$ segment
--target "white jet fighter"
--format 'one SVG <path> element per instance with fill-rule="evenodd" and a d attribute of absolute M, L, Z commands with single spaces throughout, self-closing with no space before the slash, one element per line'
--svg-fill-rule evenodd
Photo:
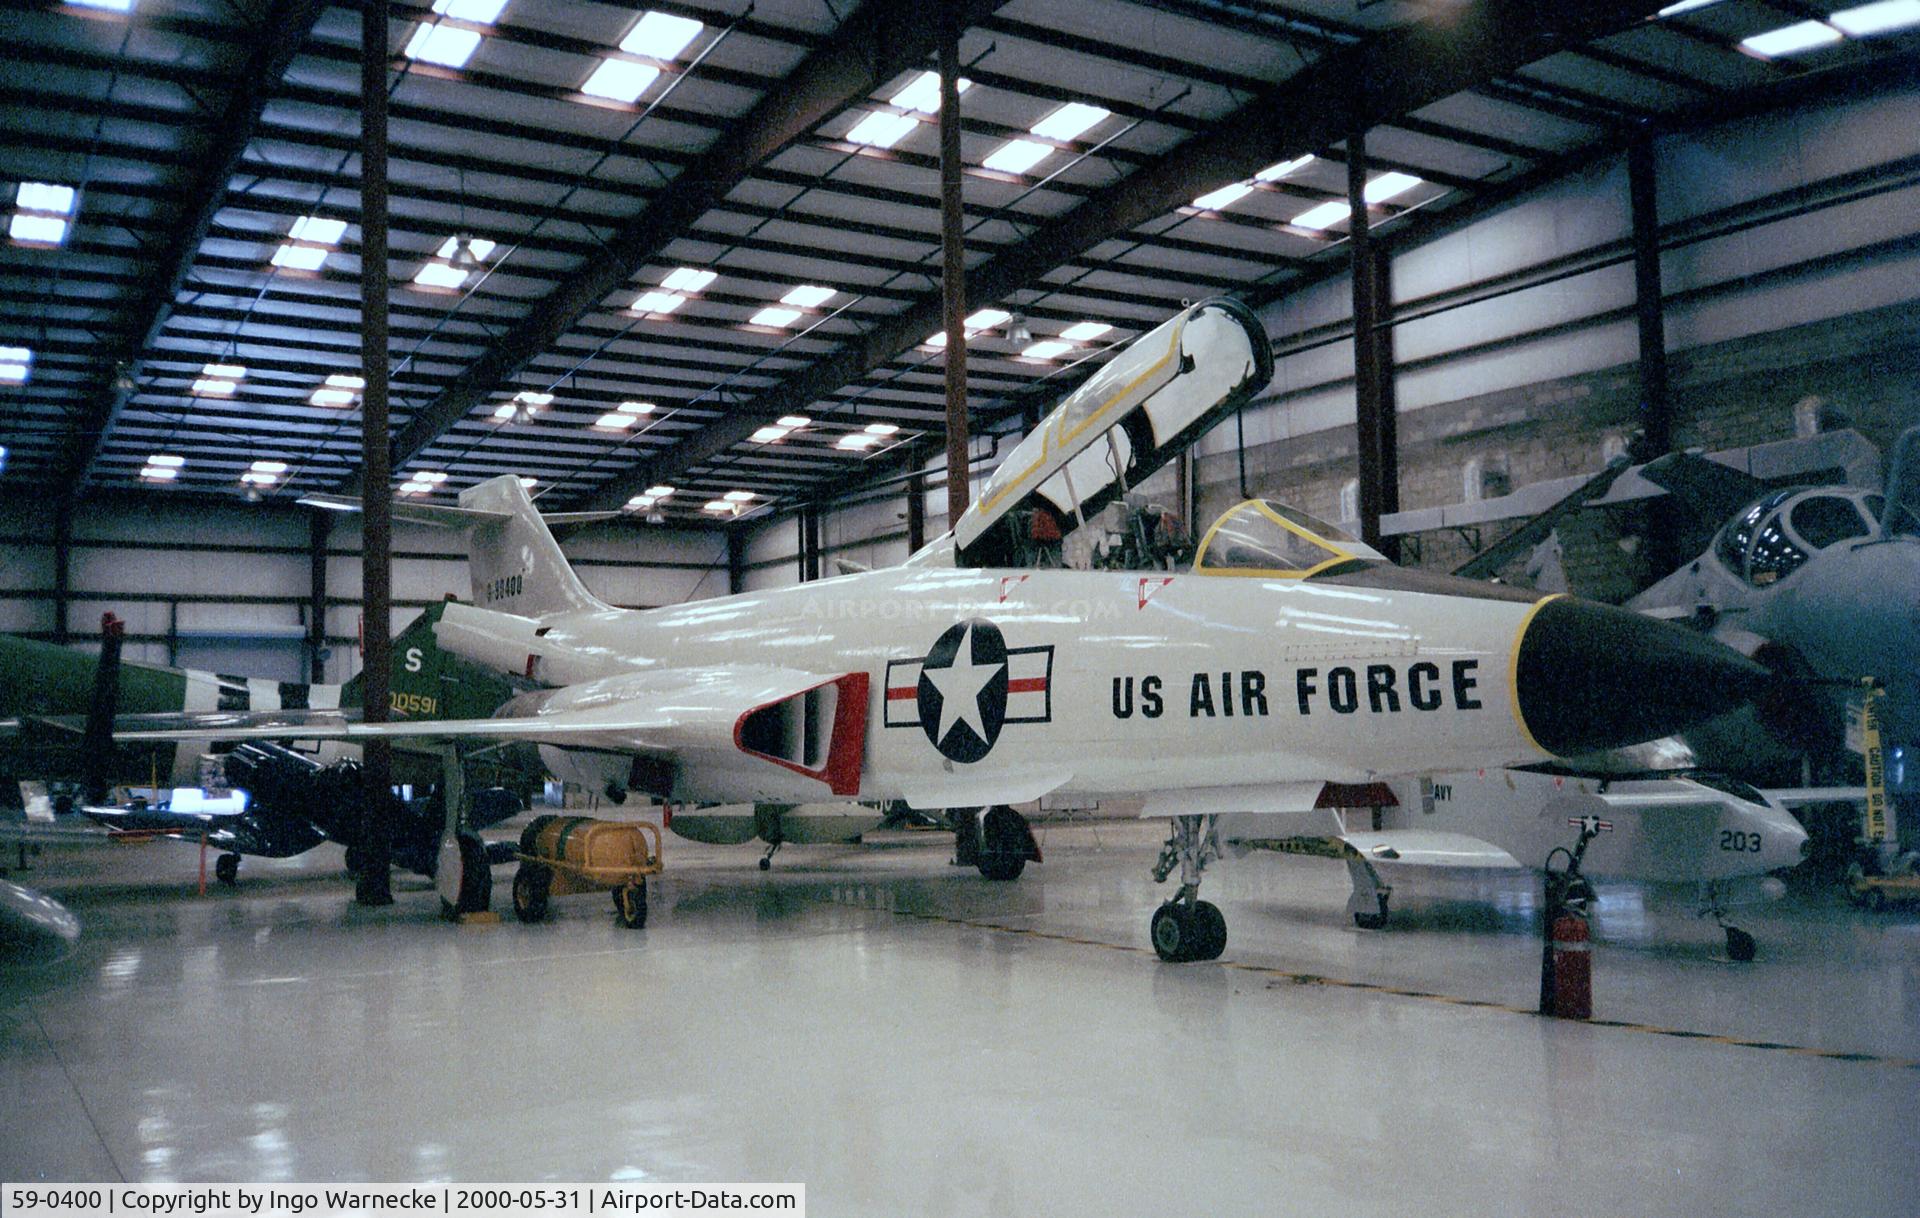
<path fill-rule="evenodd" d="M 894 568 L 643 611 L 611 609 L 582 586 L 515 477 L 502 476 L 462 491 L 458 508 L 396 507 L 396 513 L 469 528 L 473 605 L 448 605 L 436 633 L 445 650 L 540 683 L 486 721 L 269 725 L 209 716 L 222 739 L 261 734 L 513 739 L 538 742 L 556 773 L 688 804 L 798 805 L 834 798 L 942 809 L 982 807 L 980 869 L 989 876 L 1016 874 L 1028 854 L 1026 823 L 1006 806 L 1050 794 L 1145 798 L 1147 814 L 1174 820 L 1160 876 L 1180 871 L 1180 892 L 1153 915 L 1151 941 L 1165 960 L 1214 959 L 1225 945 L 1225 919 L 1197 894 L 1204 865 L 1218 855 L 1217 814 L 1257 811 L 1320 784 L 1540 761 L 1659 737 L 1751 697 L 1769 676 L 1761 666 L 1677 626 L 1602 605 L 1395 568 L 1370 549 L 1284 507 L 1256 500 L 1231 509 L 1204 537 L 1191 571 L 1180 574 L 1014 568 L 1038 512 L 1064 526 L 1099 510 L 1266 385 L 1273 372 L 1264 330 L 1236 301 L 1194 305 L 1136 342 L 1063 400 L 987 482 L 956 528 Z"/>

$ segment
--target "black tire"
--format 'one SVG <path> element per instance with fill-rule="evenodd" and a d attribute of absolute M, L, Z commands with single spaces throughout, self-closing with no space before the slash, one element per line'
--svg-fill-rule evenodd
<path fill-rule="evenodd" d="M 1753 961 L 1757 952 L 1757 943 L 1753 936 L 1738 928 L 1729 926 L 1725 928 L 1725 939 L 1728 956 L 1734 961 L 1744 963 Z"/>
<path fill-rule="evenodd" d="M 759 869 L 763 871 L 770 871 L 771 865 L 770 857 L 762 857 L 758 862 Z"/>
<path fill-rule="evenodd" d="M 1218 959 L 1223 952 L 1227 941 L 1227 928 L 1223 914 L 1215 905 L 1204 901 L 1196 901 L 1192 913 L 1192 924 L 1195 934 L 1195 949 L 1192 959 L 1205 961 Z"/>
<path fill-rule="evenodd" d="M 991 881 L 1003 882 L 1015 880 L 1022 874 L 1029 855 L 1028 838 L 1030 832 L 1023 817 L 1006 806 L 996 806 L 989 809 L 982 819 L 976 865 L 981 875 Z"/>
<path fill-rule="evenodd" d="M 645 927 L 647 920 L 647 895 L 645 878 L 635 883 L 621 886 L 613 891 L 614 903 L 622 926 L 628 929 L 639 929 Z"/>
<path fill-rule="evenodd" d="M 542 921 L 548 912 L 551 874 L 547 868 L 532 864 L 523 863 L 516 872 L 512 885 L 513 908 L 517 918 L 525 924 Z"/>
<path fill-rule="evenodd" d="M 456 840 L 459 848 L 461 872 L 458 899 L 451 911 L 456 915 L 483 912 L 491 907 L 491 870 L 484 841 L 473 833 L 460 833 Z"/>
<path fill-rule="evenodd" d="M 1383 910 L 1375 913 L 1357 912 L 1353 913 L 1353 919 L 1356 926 L 1362 929 L 1375 930 L 1383 929 L 1387 924 L 1389 915 Z"/>
<path fill-rule="evenodd" d="M 1195 930 L 1188 910 L 1178 902 L 1170 901 L 1162 904 L 1155 912 L 1150 923 L 1150 938 L 1157 954 L 1164 962 L 1179 963 L 1195 960 Z"/>
<path fill-rule="evenodd" d="M 237 885 L 237 875 L 240 858 L 239 854 L 225 853 L 217 858 L 215 865 L 215 877 L 220 884 L 230 887 Z"/>
<path fill-rule="evenodd" d="M 357 845 L 345 847 L 344 867 L 348 875 L 357 877 L 364 868 L 365 864 L 365 851 Z"/>

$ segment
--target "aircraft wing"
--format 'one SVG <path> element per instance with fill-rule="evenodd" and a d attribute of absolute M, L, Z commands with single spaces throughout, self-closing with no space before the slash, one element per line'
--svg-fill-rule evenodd
<path fill-rule="evenodd" d="M 285 738 L 363 742 L 369 739 L 454 741 L 467 740 L 517 741 L 652 757 L 689 765 L 757 758 L 826 783 L 834 795 L 857 795 L 867 713 L 866 673 L 827 675 L 769 666 L 742 666 L 713 670 L 659 669 L 611 677 L 520 697 L 493 718 L 462 720 L 401 720 L 369 724 L 345 715 L 213 713 L 137 717 L 134 722 L 115 721 L 116 742 L 162 741 L 213 738 L 229 740 Z"/>
<path fill-rule="evenodd" d="M 1466 834 L 1419 829 L 1396 829 L 1347 833 L 1339 836 L 1354 852 L 1370 861 L 1449 869 L 1527 870 L 1511 854 L 1485 841 Z"/>
<path fill-rule="evenodd" d="M 1728 519 L 1763 493 L 1767 484 L 1746 473 L 1696 454 L 1686 453 L 1669 453 L 1642 466 L 1640 472 L 1643 478 L 1664 489 L 1686 504 L 1704 521 L 1718 522 Z"/>

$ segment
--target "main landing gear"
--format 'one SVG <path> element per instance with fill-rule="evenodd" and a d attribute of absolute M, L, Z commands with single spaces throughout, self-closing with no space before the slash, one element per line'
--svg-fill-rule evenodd
<path fill-rule="evenodd" d="M 237 885 L 237 877 L 241 856 L 236 853 L 222 853 L 215 862 L 215 876 L 218 882 L 229 887 Z"/>
<path fill-rule="evenodd" d="M 1727 955 L 1733 961 L 1744 963 L 1753 961 L 1757 952 L 1757 942 L 1751 934 L 1726 922 L 1726 896 L 1724 883 L 1709 880 L 1700 886 L 1698 916 L 1711 916 L 1724 932 Z"/>
<path fill-rule="evenodd" d="M 1024 816 L 1005 805 L 996 805 L 981 811 L 957 810 L 952 815 L 955 832 L 955 864 L 975 866 L 986 880 L 1009 881 L 1019 878 L 1028 861 L 1041 862 L 1042 856 L 1030 825 Z"/>
<path fill-rule="evenodd" d="M 1345 859 L 1353 888 L 1347 907 L 1356 926 L 1362 929 L 1377 930 L 1385 927 L 1389 917 L 1389 902 L 1393 888 L 1383 882 L 1370 860 L 1349 849 Z"/>
<path fill-rule="evenodd" d="M 1216 816 L 1175 816 L 1169 837 L 1152 872 L 1156 883 L 1164 882 L 1177 869 L 1180 873 L 1180 888 L 1174 897 L 1157 908 L 1150 923 L 1150 937 L 1158 957 L 1167 962 L 1187 962 L 1217 959 L 1224 951 L 1227 935 L 1224 917 L 1214 904 L 1196 899 L 1203 871 L 1208 862 L 1221 857 Z"/>

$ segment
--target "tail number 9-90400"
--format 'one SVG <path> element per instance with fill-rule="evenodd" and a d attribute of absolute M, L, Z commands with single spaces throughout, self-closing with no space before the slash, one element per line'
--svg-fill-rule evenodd
<path fill-rule="evenodd" d="M 1760 853 L 1763 848 L 1762 834 L 1756 832 L 1748 832 L 1737 830 L 1722 830 L 1719 841 L 1719 849 L 1726 852 Z"/>

